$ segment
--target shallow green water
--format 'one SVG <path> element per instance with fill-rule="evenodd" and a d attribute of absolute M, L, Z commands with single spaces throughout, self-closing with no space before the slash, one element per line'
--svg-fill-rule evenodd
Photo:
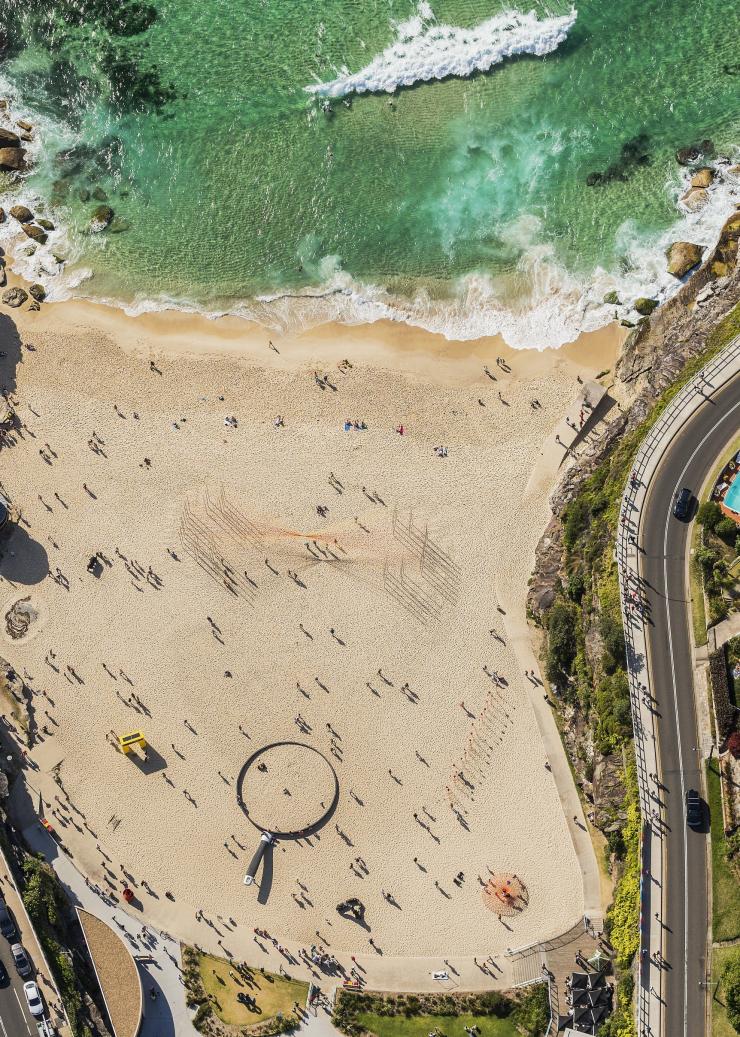
<path fill-rule="evenodd" d="M 119 52 L 135 54 L 146 41 L 146 62 L 175 93 L 159 110 L 112 111 L 103 48 L 111 35 L 99 26 L 61 27 L 52 40 L 33 38 L 33 19 L 51 3 L 47 0 L 23 16 L 0 13 L 0 25 L 24 41 L 0 68 L 28 105 L 94 148 L 76 170 L 46 159 L 32 186 L 61 206 L 72 235 L 68 253 L 95 272 L 83 292 L 129 300 L 167 298 L 230 310 L 262 293 L 298 292 L 324 285 L 341 270 L 356 282 L 408 296 L 424 285 L 434 298 L 454 296 L 465 274 L 487 275 L 486 298 L 521 311 L 562 290 L 567 278 L 585 286 L 598 267 L 622 276 L 677 218 L 672 189 L 680 183 L 675 148 L 709 136 L 720 153 L 738 142 L 740 75 L 736 49 L 739 10 L 721 0 L 680 3 L 676 0 L 583 0 L 566 45 L 545 58 L 518 58 L 469 79 L 450 79 L 398 91 L 394 98 L 364 95 L 328 117 L 302 89 L 308 82 L 332 78 L 340 65 L 357 71 L 394 39 L 393 19 L 409 18 L 416 6 L 405 0 L 155 0 L 157 19 L 141 36 L 118 40 Z M 436 0 L 431 6 L 438 21 L 471 27 L 507 7 L 498 0 Z M 618 160 L 623 143 L 640 136 L 650 164 L 627 164 L 626 180 L 587 188 L 586 176 Z M 80 200 L 98 186 L 130 229 L 93 238 L 84 233 L 94 200 Z M 95 167 L 102 139 L 117 139 L 110 169 Z M 568 11 L 563 3 L 535 7 L 542 16 Z"/>

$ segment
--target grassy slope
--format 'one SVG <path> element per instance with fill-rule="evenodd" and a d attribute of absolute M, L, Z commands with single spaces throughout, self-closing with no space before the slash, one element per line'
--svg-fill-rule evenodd
<path fill-rule="evenodd" d="M 707 778 L 708 798 L 711 816 L 711 843 L 713 899 L 713 939 L 716 943 L 740 938 L 740 883 L 725 859 L 725 838 L 723 829 L 720 784 L 720 779 L 715 764 L 707 764 Z"/>
<path fill-rule="evenodd" d="M 243 1026 L 262 1023 L 280 1013 L 287 1017 L 293 1010 L 293 1004 L 296 1000 L 301 1006 L 305 1005 L 308 989 L 307 983 L 268 973 L 254 972 L 254 982 L 248 985 L 235 971 L 229 961 L 208 955 L 201 955 L 199 964 L 203 985 L 207 994 L 214 995 L 221 1007 L 214 1006 L 214 1011 L 224 1023 Z M 237 1001 L 236 996 L 240 991 L 254 997 L 261 1012 L 252 1011 Z"/>
<path fill-rule="evenodd" d="M 735 948 L 726 947 L 724 948 L 715 948 L 712 954 L 712 1024 L 711 1037 L 737 1037 L 737 1032 L 727 1018 L 724 1003 L 724 994 L 721 983 L 718 987 L 723 966 L 725 961 Z"/>
<path fill-rule="evenodd" d="M 410 1018 L 399 1016 L 388 1017 L 369 1013 L 362 1013 L 357 1016 L 358 1023 L 378 1037 L 427 1037 L 433 1030 L 438 1030 L 447 1037 L 468 1037 L 463 1027 L 477 1025 L 480 1029 L 480 1037 L 521 1037 L 511 1019 L 501 1019 L 490 1016 L 461 1015 L 456 1017 L 444 1016 L 427 1016 L 423 1015 Z"/>

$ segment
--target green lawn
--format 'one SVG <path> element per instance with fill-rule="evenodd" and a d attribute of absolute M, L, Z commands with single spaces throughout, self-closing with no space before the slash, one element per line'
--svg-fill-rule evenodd
<path fill-rule="evenodd" d="M 729 954 L 738 949 L 734 947 L 713 948 L 712 955 L 712 1026 L 711 1037 L 737 1037 L 737 1031 L 732 1027 L 727 1018 L 724 1006 L 724 997 L 721 985 L 718 987 L 723 965 Z"/>
<path fill-rule="evenodd" d="M 407 1018 L 403 1016 L 384 1016 L 368 1013 L 359 1013 L 356 1020 L 361 1026 L 379 1037 L 428 1037 L 429 1033 L 436 1030 L 448 1037 L 468 1037 L 463 1027 L 477 1025 L 480 1029 L 480 1037 L 522 1037 L 510 1019 L 501 1019 L 491 1016 L 476 1016 L 472 1015 L 450 1016 L 424 1015 Z"/>
<path fill-rule="evenodd" d="M 740 938 L 740 882 L 725 858 L 725 839 L 723 827 L 720 787 L 720 778 L 716 768 L 716 762 L 707 763 L 707 777 L 708 799 L 711 816 L 711 841 L 713 904 L 713 941 L 723 942 Z"/>
<path fill-rule="evenodd" d="M 206 994 L 214 996 L 216 1000 L 213 1004 L 214 1012 L 223 1022 L 233 1025 L 246 1026 L 264 1022 L 280 1013 L 286 1016 L 293 1012 L 293 1004 L 297 1001 L 301 1007 L 305 1005 L 309 984 L 282 976 L 257 970 L 252 971 L 252 980 L 248 981 L 240 975 L 229 961 L 202 953 L 199 958 L 199 967 Z M 241 991 L 255 998 L 259 1010 L 250 1009 L 236 1000 L 236 995 Z"/>

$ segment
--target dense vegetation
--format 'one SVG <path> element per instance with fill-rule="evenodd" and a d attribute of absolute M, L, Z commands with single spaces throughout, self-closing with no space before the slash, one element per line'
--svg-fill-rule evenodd
<path fill-rule="evenodd" d="M 646 434 L 684 384 L 740 331 L 740 306 L 736 306 L 709 336 L 704 351 L 686 364 L 679 378 L 659 397 L 641 424 L 620 438 L 563 511 L 563 577 L 554 601 L 544 617 L 546 636 L 545 672 L 560 701 L 585 718 L 592 742 L 579 738 L 582 767 L 590 778 L 596 757 L 622 752 L 629 761 L 626 769 L 624 810 L 627 820 L 620 832 L 611 833 L 608 842 L 619 873 L 614 900 L 606 925 L 617 954 L 620 979 L 615 1015 L 601 1032 L 608 1037 L 628 1037 L 633 1032 L 631 976 L 628 971 L 638 945 L 640 818 L 631 745 L 632 731 L 624 639 L 614 547 L 623 491 L 636 454 Z M 717 519 L 718 536 L 729 534 Z M 722 576 L 721 567 L 716 572 L 717 580 Z"/>
<path fill-rule="evenodd" d="M 729 1022 L 739 1034 L 740 1032 L 740 948 L 731 953 L 725 962 L 722 971 L 722 987 L 724 992 L 727 1017 Z"/>
<path fill-rule="evenodd" d="M 63 945 L 67 924 L 64 917 L 67 903 L 53 869 L 41 859 L 28 856 L 23 862 L 24 884 L 22 898 L 54 975 L 68 1015 L 73 1034 L 77 1037 L 90 1037 L 90 1031 L 80 1018 L 82 1000 L 70 954 Z"/>
<path fill-rule="evenodd" d="M 696 557 L 701 570 L 709 608 L 709 624 L 713 625 L 727 617 L 729 610 L 728 593 L 734 588 L 736 581 L 730 570 L 731 563 L 740 552 L 740 531 L 737 525 L 732 519 L 724 517 L 718 504 L 713 501 L 706 501 L 698 508 L 697 521 L 702 528 L 701 546 Z"/>

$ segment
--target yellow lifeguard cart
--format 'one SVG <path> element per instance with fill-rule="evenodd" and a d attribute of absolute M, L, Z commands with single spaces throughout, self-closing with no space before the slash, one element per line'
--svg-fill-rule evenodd
<path fill-rule="evenodd" d="M 121 752 L 125 754 L 129 753 L 133 747 L 138 747 L 145 753 L 147 743 L 141 731 L 135 731 L 130 733 L 118 736 L 118 745 Z"/>

